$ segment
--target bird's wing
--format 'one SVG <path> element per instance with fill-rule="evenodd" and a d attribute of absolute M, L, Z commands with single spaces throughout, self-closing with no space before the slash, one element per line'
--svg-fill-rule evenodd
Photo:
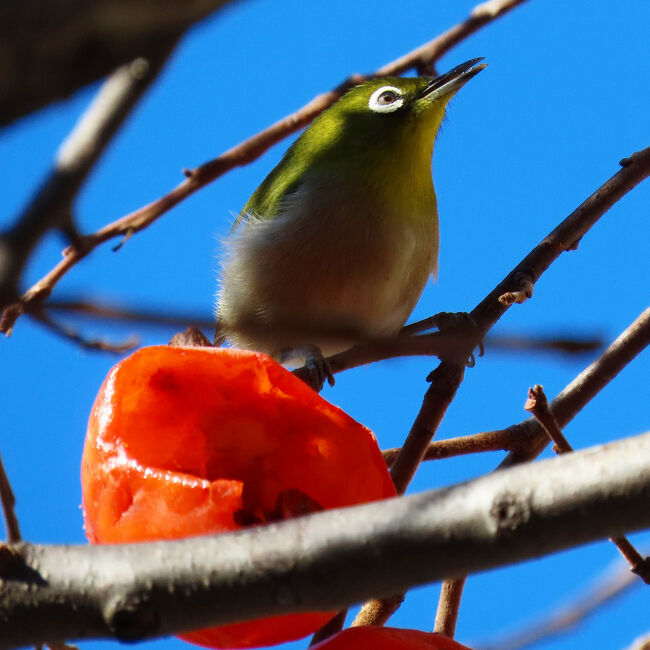
<path fill-rule="evenodd" d="M 278 164 L 268 175 L 251 196 L 239 214 L 233 225 L 233 230 L 238 224 L 246 222 L 252 216 L 259 220 L 273 219 L 280 213 L 283 203 L 288 197 L 296 192 L 302 183 L 302 166 L 297 164 L 296 155 L 292 146 Z"/>

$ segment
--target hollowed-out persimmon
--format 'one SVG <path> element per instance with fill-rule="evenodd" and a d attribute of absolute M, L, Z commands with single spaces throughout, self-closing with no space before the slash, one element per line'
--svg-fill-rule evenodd
<path fill-rule="evenodd" d="M 325 509 L 354 505 L 395 495 L 395 491 L 373 433 L 324 399 L 266 355 L 232 349 L 155 346 L 139 350 L 115 366 L 104 381 L 91 412 L 82 463 L 83 510 L 87 537 L 91 543 L 121 543 L 183 537 L 229 531 Z M 276 644 L 313 633 L 335 613 L 319 612 L 265 618 L 195 631 L 180 637 L 191 642 L 216 648 L 242 648 Z"/>
<path fill-rule="evenodd" d="M 363 649 L 374 650 L 470 650 L 470 649 L 443 635 L 414 630 L 371 626 L 347 628 L 346 629 L 314 646 L 311 650 L 359 650 Z"/>

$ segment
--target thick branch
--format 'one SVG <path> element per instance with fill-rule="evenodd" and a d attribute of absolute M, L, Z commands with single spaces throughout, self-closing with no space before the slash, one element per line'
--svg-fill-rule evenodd
<path fill-rule="evenodd" d="M 650 433 L 527 466 L 515 467 L 457 486 L 408 497 L 321 513 L 277 524 L 229 534 L 156 543 L 92 547 L 52 547 L 23 544 L 14 547 L 18 560 L 2 562 L 4 585 L 0 595 L 0 647 L 34 644 L 54 638 L 116 637 L 125 640 L 168 634 L 188 629 L 280 613 L 339 608 L 369 596 L 395 594 L 409 586 L 504 565 L 650 525 Z"/>
<path fill-rule="evenodd" d="M 147 58 L 167 40 L 178 37 L 193 23 L 202 19 L 225 4 L 228 0 L 186 0 L 180 3 L 173 0 L 61 0 L 55 3 L 45 0 L 23 0 L 19 2 L 3 2 L 0 8 L 0 86 L 0 126 L 54 101 L 61 100 L 80 88 L 109 74 L 115 69 L 139 57 Z"/>

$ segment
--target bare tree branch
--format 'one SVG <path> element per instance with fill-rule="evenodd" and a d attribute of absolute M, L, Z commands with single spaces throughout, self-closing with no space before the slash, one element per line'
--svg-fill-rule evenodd
<path fill-rule="evenodd" d="M 30 314 L 36 321 L 40 323 L 47 329 L 63 339 L 71 341 L 79 345 L 82 349 L 104 352 L 108 352 L 114 354 L 123 354 L 134 349 L 138 345 L 139 341 L 137 338 L 131 337 L 126 340 L 119 343 L 113 343 L 104 339 L 88 338 L 84 337 L 75 330 L 53 319 L 44 309 L 36 310 Z"/>
<path fill-rule="evenodd" d="M 6 308 L 3 318 L 4 325 L 0 330 L 8 334 L 27 303 L 43 301 L 50 295 L 54 287 L 65 273 L 98 246 L 115 237 L 127 237 L 147 227 L 162 215 L 193 193 L 232 169 L 252 162 L 273 145 L 310 123 L 321 112 L 335 101 L 348 89 L 364 80 L 378 76 L 401 74 L 415 67 L 430 65 L 461 40 L 489 22 L 520 4 L 526 0 L 491 0 L 477 7 L 468 20 L 404 56 L 384 66 L 371 75 L 351 75 L 335 89 L 314 98 L 307 105 L 214 159 L 192 170 L 186 171 L 187 178 L 169 193 L 153 202 L 107 225 L 83 239 L 83 246 L 72 246 L 65 250 L 63 260 L 59 263 L 16 302 Z"/>
<path fill-rule="evenodd" d="M 140 57 L 148 58 L 165 42 L 177 38 L 193 23 L 202 19 L 225 4 L 228 0 L 187 0 L 181 3 L 169 0 L 63 0 L 53 3 L 46 0 L 23 0 L 19 2 L 4 2 L 0 7 L 0 61 L 6 62 L 0 68 L 0 126 L 54 101 L 64 99 L 78 89 L 109 74 L 118 67 Z"/>
<path fill-rule="evenodd" d="M 550 408 L 560 427 L 566 426 L 585 405 L 590 401 L 629 363 L 650 344 L 650 308 L 648 308 L 613 342 L 601 356 L 574 379 L 550 404 Z M 501 465 L 505 467 L 537 458 L 549 442 L 547 434 L 533 417 L 515 426 L 523 444 L 517 449 L 511 451 Z"/>
<path fill-rule="evenodd" d="M 548 436 L 550 440 L 554 442 L 553 451 L 559 454 L 573 453 L 574 449 L 564 435 L 558 423 L 550 409 L 547 398 L 541 385 L 536 385 L 528 390 L 528 398 L 525 404 L 525 409 L 535 417 Z M 630 565 L 631 571 L 642 578 L 646 584 L 650 584 L 650 559 L 643 557 L 624 535 L 610 538 Z"/>
<path fill-rule="evenodd" d="M 103 321 L 115 321 L 125 323 L 135 323 L 168 329 L 191 326 L 209 331 L 215 327 L 215 320 L 208 314 L 204 314 L 140 307 L 136 308 L 79 298 L 71 297 L 54 300 L 50 299 L 42 305 L 34 304 L 26 306 L 26 314 L 43 309 L 49 312 L 62 312 Z M 574 356 L 588 353 L 603 347 L 605 343 L 601 337 L 586 333 L 582 335 L 559 333 L 555 335 L 529 334 L 489 335 L 485 340 L 486 349 L 513 352 L 535 351 L 546 354 L 556 354 L 562 356 Z M 456 334 L 448 334 L 435 333 L 427 336 L 391 338 L 377 341 L 377 345 L 383 345 L 387 358 L 398 356 L 432 355 L 458 341 L 465 347 L 465 339 Z"/>
<path fill-rule="evenodd" d="M 99 546 L 44 546 L 21 544 L 12 547 L 17 556 L 1 565 L 5 583 L 0 595 L 0 648 L 32 644 L 55 638 L 113 637 L 122 640 L 136 640 L 217 624 L 282 613 L 340 608 L 371 595 L 394 594 L 409 586 L 516 562 L 598 539 L 650 526 L 650 433 L 527 466 L 515 467 L 446 489 L 317 514 L 235 533 L 152 543 Z"/>
<path fill-rule="evenodd" d="M 597 361 L 592 364 L 571 383 L 562 392 L 552 403 L 552 409 L 555 416 L 566 424 L 610 381 L 636 356 L 650 343 L 650 307 L 628 328 L 622 333 Z M 501 465 L 506 466 L 535 458 L 543 449 L 548 440 L 545 432 L 534 418 L 511 427 L 503 431 L 513 433 L 519 440 L 517 447 L 512 449 Z M 376 604 L 372 609 L 381 620 L 386 616 Z M 421 460 L 429 447 L 429 443 L 422 450 Z M 386 610 L 393 607 L 392 602 L 386 602 Z M 420 442 L 424 443 L 425 429 L 420 429 L 423 433 Z M 494 436 L 503 432 L 490 432 Z M 497 295 L 499 291 L 495 290 L 491 295 Z M 396 458 L 403 453 L 400 449 Z M 430 408 L 425 399 L 425 407 Z M 645 566 L 645 562 L 638 567 Z M 403 462 L 408 463 L 408 458 Z"/>
<path fill-rule="evenodd" d="M 444 459 L 457 456 L 492 451 L 507 451 L 517 448 L 520 443 L 519 437 L 512 426 L 507 429 L 485 432 L 441 440 L 433 441 L 428 445 L 423 461 Z M 394 448 L 381 451 L 388 466 L 392 465 L 401 448 Z"/>

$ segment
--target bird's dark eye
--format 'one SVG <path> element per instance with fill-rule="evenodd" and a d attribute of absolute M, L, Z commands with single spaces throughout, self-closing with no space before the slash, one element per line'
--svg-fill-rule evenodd
<path fill-rule="evenodd" d="M 386 90 L 380 94 L 377 98 L 377 104 L 382 105 L 387 105 L 391 104 L 396 101 L 398 97 L 397 93 L 391 90 Z"/>
<path fill-rule="evenodd" d="M 371 110 L 378 113 L 390 113 L 398 110 L 404 103 L 404 99 L 401 90 L 393 86 L 382 86 L 373 92 L 369 99 L 368 105 Z"/>

